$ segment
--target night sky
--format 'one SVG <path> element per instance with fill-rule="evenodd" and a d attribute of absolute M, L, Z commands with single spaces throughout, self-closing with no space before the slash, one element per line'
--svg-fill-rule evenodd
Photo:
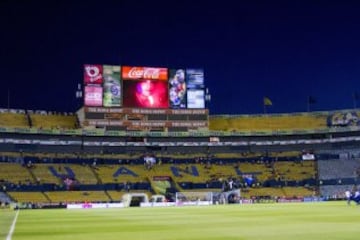
<path fill-rule="evenodd" d="M 269 113 L 302 112 L 307 110 L 307 99 L 309 95 L 317 100 L 311 107 L 311 111 L 353 108 L 352 93 L 360 93 L 360 1 L 354 1 L 219 1 L 211 2 L 186 1 L 82 1 L 49 3 L 54 1 L 21 1 L 1 0 L 0 5 L 0 61 L 1 74 L 0 107 L 6 108 L 8 104 L 8 92 L 10 92 L 10 108 L 39 109 L 59 111 L 75 111 L 80 104 L 74 95 L 78 84 L 82 82 L 83 64 L 102 64 L 169 67 L 184 67 L 203 68 L 205 72 L 205 82 L 211 93 L 210 114 L 251 114 L 263 112 L 263 97 L 268 96 L 274 104 L 267 109 Z"/>

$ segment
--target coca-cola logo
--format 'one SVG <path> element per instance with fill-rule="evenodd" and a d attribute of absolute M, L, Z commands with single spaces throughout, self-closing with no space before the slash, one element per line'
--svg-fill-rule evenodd
<path fill-rule="evenodd" d="M 160 69 L 156 68 L 140 68 L 134 67 L 129 70 L 128 75 L 129 78 L 143 78 L 154 79 L 158 79 L 160 76 Z"/>

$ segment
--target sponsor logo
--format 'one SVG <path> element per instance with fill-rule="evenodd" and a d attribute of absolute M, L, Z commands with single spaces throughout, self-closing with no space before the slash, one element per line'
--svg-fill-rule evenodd
<path fill-rule="evenodd" d="M 97 65 L 85 65 L 84 71 L 85 75 L 85 83 L 96 84 L 101 84 L 102 80 L 102 67 Z"/>
<path fill-rule="evenodd" d="M 123 67 L 123 78 L 128 79 L 143 79 L 162 80 L 167 80 L 167 69 L 165 68 L 158 68 L 138 67 Z"/>

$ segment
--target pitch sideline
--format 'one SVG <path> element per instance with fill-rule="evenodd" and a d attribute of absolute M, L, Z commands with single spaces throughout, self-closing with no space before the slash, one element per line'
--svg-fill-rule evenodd
<path fill-rule="evenodd" d="M 16 223 L 20 210 L 17 210 L 16 214 L 13 221 L 8 234 L 6 238 L 6 240 L 11 240 L 12 238 L 12 236 L 14 232 Z"/>

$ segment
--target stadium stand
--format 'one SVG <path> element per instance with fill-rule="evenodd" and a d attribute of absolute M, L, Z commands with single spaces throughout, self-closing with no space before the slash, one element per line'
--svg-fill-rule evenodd
<path fill-rule="evenodd" d="M 315 187 L 283 187 L 282 191 L 283 190 L 285 194 L 285 196 L 291 198 L 291 197 L 295 197 L 299 198 L 309 196 L 316 196 L 316 192 Z"/>
<path fill-rule="evenodd" d="M 100 202 L 119 201 L 126 192 L 146 193 L 149 197 L 154 194 L 168 195 L 178 191 L 213 191 L 218 192 L 240 187 L 243 198 L 297 198 L 318 195 L 334 198 L 342 198 L 344 191 L 359 183 L 360 156 L 359 152 L 357 111 L 350 111 L 242 116 L 210 116 L 210 130 L 221 131 L 213 145 L 209 144 L 209 133 L 190 136 L 189 132 L 170 135 L 163 134 L 155 135 L 148 133 L 106 132 L 96 129 L 84 129 L 84 136 L 82 129 L 74 130 L 77 126 L 76 114 L 57 114 L 41 111 L 4 111 L 0 111 L 0 126 L 5 128 L 0 143 L 0 183 L 3 192 L 16 201 L 33 202 L 74 202 L 95 201 Z M 144 164 L 144 154 L 151 152 L 157 157 L 157 162 L 150 167 Z M 303 148 L 314 149 L 316 158 L 303 160 Z M 68 129 L 73 131 L 37 131 L 37 129 L 64 130 Z M 20 131 L 11 127 L 24 127 L 29 129 Z M 248 132 L 244 135 L 236 135 L 236 132 Z M 306 130 L 320 130 L 315 134 Z M 287 131 L 298 131 L 294 135 Z M 330 135 L 330 128 L 336 129 Z M 258 132 L 254 136 L 251 132 Z"/>
<path fill-rule="evenodd" d="M 305 185 L 308 178 L 312 178 L 315 171 L 313 161 L 307 161 L 303 163 L 294 163 L 290 157 L 298 155 L 293 152 L 289 152 L 291 156 L 280 158 L 284 160 L 271 164 L 260 157 L 252 157 L 260 154 L 251 154 L 251 158 L 199 158 L 185 159 L 163 158 L 163 163 L 154 165 L 150 169 L 144 164 L 142 159 L 125 160 L 130 164 L 106 164 L 117 159 L 107 159 L 91 158 L 87 160 L 87 164 L 67 164 L 68 158 L 51 156 L 51 161 L 60 163 L 46 163 L 51 155 L 47 154 L 47 159 L 44 155 L 34 154 L 24 157 L 25 166 L 15 163 L 2 163 L 4 171 L 17 172 L 19 176 L 2 174 L 5 182 L 15 183 L 25 181 L 28 186 L 22 185 L 14 189 L 20 192 L 25 190 L 32 191 L 44 191 L 51 201 L 59 201 L 61 193 L 75 192 L 66 197 L 67 201 L 81 201 L 89 197 L 82 197 L 79 191 L 93 192 L 92 196 L 101 196 L 105 194 L 106 198 L 101 197 L 97 201 L 109 201 L 120 198 L 123 193 L 137 191 L 167 194 L 167 190 L 172 188 L 178 191 L 187 191 L 191 190 L 202 191 L 222 191 L 225 183 L 231 178 L 234 182 L 234 187 L 239 187 L 243 189 L 246 196 L 258 196 L 268 190 L 268 195 L 282 196 L 297 195 L 301 194 L 290 190 L 288 192 L 272 190 L 289 184 L 289 187 L 301 187 Z M 154 181 L 154 177 L 169 177 L 169 181 Z M 271 153 L 270 155 L 279 156 L 284 154 Z M 252 178 L 251 183 L 247 182 L 246 178 Z M 31 161 L 31 168 L 25 165 Z M 277 173 L 282 179 L 276 179 Z M 96 195 L 95 191 L 99 191 L 101 195 Z M 98 164 L 94 164 L 97 160 Z"/>
<path fill-rule="evenodd" d="M 314 161 L 302 161 L 301 163 L 289 162 L 279 162 L 275 163 L 275 166 L 274 166 L 276 174 L 278 174 L 281 179 L 285 181 L 293 181 L 291 180 L 299 181 L 305 179 L 309 179 L 313 178 L 314 179 L 316 178 L 315 173 L 315 166 Z"/>
<path fill-rule="evenodd" d="M 210 129 L 216 131 L 254 131 L 255 129 L 258 131 L 270 131 L 293 130 L 299 130 L 318 129 L 327 128 L 327 115 L 318 115 L 305 114 L 301 115 L 267 115 L 245 116 L 210 116 Z"/>
<path fill-rule="evenodd" d="M 24 113 L 20 113 L 20 110 L 19 113 L 5 112 L 0 112 L 0 126 L 3 127 L 9 127 L 28 128 L 29 126 L 27 115 Z"/>
<path fill-rule="evenodd" d="M 82 184 L 96 184 L 97 182 L 96 176 L 94 174 L 91 169 L 88 165 L 70 164 L 38 164 L 32 168 L 32 172 L 36 177 L 38 181 L 42 182 L 58 184 L 62 182 L 66 176 L 73 178 L 76 176 L 77 181 Z"/>
<path fill-rule="evenodd" d="M 323 185 L 325 186 L 320 186 L 320 195 L 328 199 L 332 199 L 336 200 L 337 199 L 341 199 L 345 198 L 345 191 L 351 191 L 354 187 L 354 185 Z"/>
<path fill-rule="evenodd" d="M 353 191 L 354 187 L 359 183 L 360 175 L 360 158 L 349 158 L 343 159 L 334 159 L 320 160 L 317 162 L 318 166 L 320 187 L 320 194 L 325 197 L 335 199 L 340 198 L 344 198 L 345 191 Z"/>
<path fill-rule="evenodd" d="M 31 122 L 33 127 L 41 129 L 73 129 L 77 128 L 78 124 L 77 123 L 77 119 L 75 114 L 71 115 L 55 114 L 56 115 L 32 113 L 30 115 Z"/>
<path fill-rule="evenodd" d="M 0 208 L 2 207 L 1 205 L 3 205 L 10 204 L 12 201 L 9 195 L 4 192 L 3 193 L 0 189 Z"/>
<path fill-rule="evenodd" d="M 108 202 L 111 200 L 108 196 L 104 191 L 48 191 L 50 192 L 46 192 L 46 194 L 52 202 L 74 203 L 81 202 Z"/>
<path fill-rule="evenodd" d="M 0 180 L 2 181 L 11 183 L 15 185 L 25 185 L 23 184 L 29 185 L 35 183 L 35 180 L 29 169 L 24 165 L 22 165 L 18 163 L 1 163 L 0 161 Z"/>
<path fill-rule="evenodd" d="M 107 191 L 108 196 L 109 196 L 112 201 L 121 201 L 122 198 L 124 194 L 129 193 L 125 191 L 121 191 L 109 190 L 111 191 Z M 150 197 L 152 194 L 151 192 L 142 190 L 131 190 L 131 193 L 145 193 L 150 199 Z"/>
<path fill-rule="evenodd" d="M 24 192 L 21 191 L 17 192 L 8 192 L 8 193 L 12 199 L 16 200 L 17 202 L 21 202 L 25 203 L 29 202 L 34 203 L 46 203 L 50 202 L 42 192 Z"/>
<path fill-rule="evenodd" d="M 319 178 L 321 180 L 337 179 L 348 178 L 355 178 L 357 174 L 356 175 L 356 171 L 360 166 L 360 159 L 333 159 L 329 160 L 318 160 Z"/>
<path fill-rule="evenodd" d="M 242 197 L 245 198 L 268 197 L 269 199 L 275 197 L 281 197 L 285 196 L 285 194 L 282 188 L 250 188 L 242 191 Z"/>

